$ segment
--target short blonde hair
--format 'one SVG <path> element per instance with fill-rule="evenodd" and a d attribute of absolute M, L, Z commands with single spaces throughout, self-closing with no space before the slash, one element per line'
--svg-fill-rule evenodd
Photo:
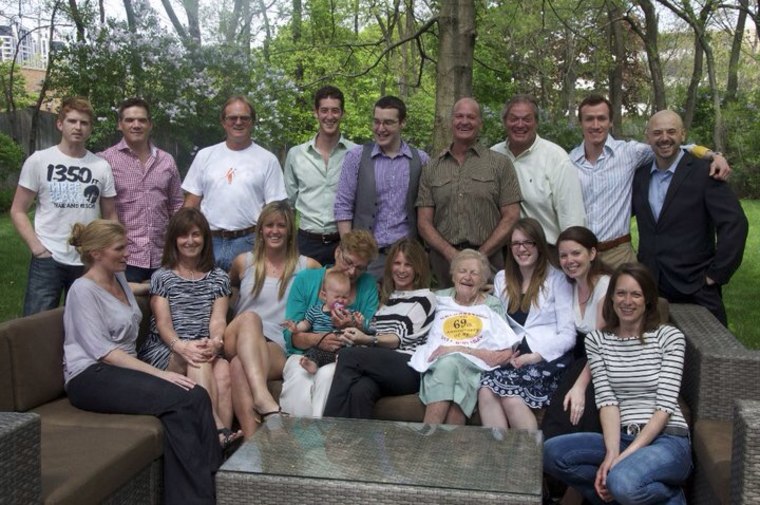
<path fill-rule="evenodd" d="M 92 253 L 96 251 L 102 250 L 112 245 L 119 240 L 124 239 L 126 235 L 124 227 L 119 222 L 110 220 L 97 219 L 87 224 L 77 223 L 73 225 L 69 243 L 76 248 L 84 265 L 89 268 L 93 263 Z"/>
<path fill-rule="evenodd" d="M 342 251 L 356 256 L 363 260 L 368 264 L 372 262 L 378 255 L 378 246 L 373 236 L 369 231 L 361 229 L 356 229 L 344 234 L 341 238 L 339 247 Z"/>

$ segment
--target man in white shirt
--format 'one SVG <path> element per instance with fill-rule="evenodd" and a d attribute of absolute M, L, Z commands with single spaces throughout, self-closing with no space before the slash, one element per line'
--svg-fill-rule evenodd
<path fill-rule="evenodd" d="M 61 295 L 83 272 L 82 262 L 76 249 L 68 243 L 72 227 L 76 223 L 86 224 L 100 217 L 117 220 L 114 198 L 116 194 L 111 168 L 106 161 L 87 150 L 85 146 L 92 132 L 94 117 L 92 106 L 84 97 L 71 97 L 63 101 L 56 124 L 62 136 L 59 144 L 31 155 L 23 165 L 10 213 L 13 224 L 32 253 L 23 311 L 25 316 L 58 307 Z M 27 213 L 36 197 L 37 202 L 33 227 Z"/>
<path fill-rule="evenodd" d="M 559 146 L 542 138 L 537 134 L 538 120 L 538 106 L 534 98 L 527 95 L 516 95 L 505 104 L 502 113 L 502 119 L 507 136 L 506 140 L 491 147 L 491 149 L 507 156 L 512 162 L 516 171 L 523 199 L 520 205 L 522 217 L 531 217 L 537 219 L 542 226 L 549 244 L 554 246 L 560 232 L 571 226 L 585 226 L 586 218 L 580 183 L 576 171 L 566 152 Z"/>
<path fill-rule="evenodd" d="M 340 241 L 340 237 L 334 217 L 333 209 L 338 182 L 345 154 L 356 145 L 341 134 L 340 125 L 344 112 L 344 95 L 340 89 L 329 85 L 321 88 L 314 94 L 314 115 L 319 125 L 317 133 L 312 139 L 289 150 L 285 162 L 284 171 L 285 185 L 289 201 L 299 214 L 298 244 L 301 254 L 313 258 L 323 264 L 333 264 L 335 249 Z"/>
<path fill-rule="evenodd" d="M 585 140 L 570 152 L 570 157 L 576 168 L 581 185 L 587 214 L 588 227 L 597 237 L 600 242 L 598 249 L 601 259 L 614 268 L 626 262 L 635 262 L 637 258 L 632 248 L 630 231 L 632 183 L 637 166 L 653 162 L 655 156 L 650 145 L 641 142 L 616 140 L 609 134 L 612 123 L 612 106 L 608 99 L 600 95 L 593 94 L 586 97 L 578 107 L 578 116 Z M 724 157 L 701 146 L 685 146 L 696 157 L 712 160 L 710 175 L 718 180 L 727 180 L 730 169 Z"/>
<path fill-rule="evenodd" d="M 226 101 L 222 109 L 221 123 L 226 133 L 226 141 L 198 151 L 181 188 L 186 191 L 184 206 L 199 207 L 211 226 L 216 265 L 229 272 L 232 261 L 237 255 L 252 249 L 256 225 L 261 209 L 269 202 L 287 199 L 281 167 L 275 155 L 255 143 L 251 137 L 255 115 L 254 109 L 245 96 L 233 96 Z"/>

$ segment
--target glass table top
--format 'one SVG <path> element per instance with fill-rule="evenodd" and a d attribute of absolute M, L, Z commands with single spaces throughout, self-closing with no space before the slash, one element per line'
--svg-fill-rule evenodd
<path fill-rule="evenodd" d="M 470 490 L 524 494 L 540 494 L 542 465 L 542 433 L 467 426 L 432 425 L 386 421 L 327 418 L 320 419 L 287 417 L 271 419 L 262 426 L 250 440 L 243 444 L 219 471 L 256 473 L 273 475 Z"/>

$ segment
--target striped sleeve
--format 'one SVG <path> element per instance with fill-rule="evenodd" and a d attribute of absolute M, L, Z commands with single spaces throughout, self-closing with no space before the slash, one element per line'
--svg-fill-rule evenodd
<path fill-rule="evenodd" d="M 436 304 L 436 297 L 428 290 L 414 291 L 410 296 L 396 297 L 391 297 L 384 306 L 379 309 L 374 318 L 373 326 L 378 334 L 393 334 L 399 337 L 399 351 L 411 354 L 419 346 L 426 342 L 427 335 L 434 320 Z"/>
<path fill-rule="evenodd" d="M 602 342 L 603 332 L 598 330 L 586 334 L 585 343 L 589 366 L 592 374 L 592 378 L 595 392 L 595 400 L 597 409 L 607 406 L 618 406 L 619 402 L 609 382 L 608 373 L 603 353 L 603 344 Z"/>
<path fill-rule="evenodd" d="M 655 408 L 670 414 L 674 413 L 678 405 L 678 397 L 680 390 L 685 352 L 685 338 L 682 332 L 671 326 L 662 326 L 657 332 L 655 337 L 658 339 L 662 353 L 662 361 L 656 398 Z"/>

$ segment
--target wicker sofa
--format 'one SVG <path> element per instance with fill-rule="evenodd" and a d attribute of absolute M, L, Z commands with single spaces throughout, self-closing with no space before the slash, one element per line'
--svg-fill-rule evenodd
<path fill-rule="evenodd" d="M 107 415 L 81 411 L 71 406 L 65 396 L 62 372 L 62 308 L 0 324 L 0 496 L 9 503 L 81 504 L 86 503 L 161 503 L 161 483 L 162 426 L 154 417 L 146 416 Z M 760 387 L 760 352 L 747 350 L 703 308 L 690 305 L 670 305 L 670 318 L 687 336 L 687 354 L 681 395 L 691 411 L 696 470 L 689 489 L 690 503 L 760 504 Z M 388 420 L 421 421 L 425 410 L 416 395 L 380 399 L 374 417 Z M 270 389 L 278 395 L 282 383 L 270 382 Z M 147 299 L 139 301 L 147 314 Z"/>
<path fill-rule="evenodd" d="M 674 304 L 670 309 L 670 320 L 683 331 L 687 338 L 687 351 L 681 393 L 691 410 L 695 470 L 690 488 L 690 503 L 700 505 L 705 504 L 760 504 L 760 384 L 760 351 L 748 350 L 704 308 L 699 306 Z"/>
<path fill-rule="evenodd" d="M 155 504 L 161 502 L 163 429 L 160 422 L 152 416 L 118 415 L 87 412 L 74 408 L 65 396 L 62 367 L 63 343 L 63 308 L 0 324 L 0 415 L 0 460 L 3 470 L 0 474 L 0 503 L 13 503 L 77 504 L 96 503 Z M 375 414 L 378 419 L 421 421 L 425 409 L 415 394 L 402 397 L 385 398 L 378 402 Z M 15 453 L 22 447 L 27 452 L 36 454 L 36 471 L 30 471 L 12 462 L 20 457 Z M 149 305 L 147 297 L 137 297 L 144 314 L 141 337 L 145 336 L 149 319 Z M 269 386 L 275 396 L 279 396 L 282 381 L 271 381 Z M 8 414 L 20 411 L 28 414 Z"/>

